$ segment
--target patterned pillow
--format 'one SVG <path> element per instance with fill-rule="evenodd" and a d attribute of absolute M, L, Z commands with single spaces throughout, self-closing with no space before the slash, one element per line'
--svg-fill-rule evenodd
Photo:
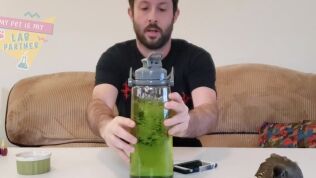
<path fill-rule="evenodd" d="M 261 127 L 259 131 L 259 146 L 264 147 L 273 147 L 296 148 L 316 148 L 316 121 L 304 120 L 305 121 L 294 123 L 264 123 Z"/>

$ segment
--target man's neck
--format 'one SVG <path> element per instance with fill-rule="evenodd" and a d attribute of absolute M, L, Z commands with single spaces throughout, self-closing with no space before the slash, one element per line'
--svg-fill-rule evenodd
<path fill-rule="evenodd" d="M 161 52 L 163 54 L 163 58 L 165 58 L 168 54 L 170 52 L 171 46 L 171 38 L 164 46 L 159 49 L 153 50 L 147 48 L 141 43 L 137 40 L 136 41 L 137 47 L 140 52 L 144 57 L 148 57 L 151 53 L 156 52 Z"/>

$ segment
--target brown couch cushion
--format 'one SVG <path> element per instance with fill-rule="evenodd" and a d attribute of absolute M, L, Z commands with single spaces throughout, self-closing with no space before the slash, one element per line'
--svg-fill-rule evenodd
<path fill-rule="evenodd" d="M 28 146 L 52 145 L 78 142 L 83 143 L 100 143 L 103 141 L 91 132 L 86 121 L 86 107 L 92 95 L 92 91 L 94 86 L 94 73 L 90 72 L 67 72 L 63 73 L 58 73 L 54 74 L 37 76 L 24 79 L 16 83 L 11 90 L 8 100 L 6 119 L 6 132 L 9 140 L 14 144 Z"/>
<path fill-rule="evenodd" d="M 202 146 L 207 147 L 258 147 L 258 134 L 249 134 L 241 133 L 243 134 L 233 133 L 230 133 L 226 134 L 220 134 L 206 135 L 199 137 L 200 140 L 202 144 Z"/>
<path fill-rule="evenodd" d="M 218 93 L 219 117 L 219 121 L 218 126 L 215 132 L 235 132 L 258 133 L 258 130 L 264 122 L 278 122 L 282 123 L 295 122 L 302 120 L 316 120 L 316 75 L 312 74 L 304 73 L 284 68 L 269 65 L 257 64 L 240 64 L 238 65 L 223 66 L 217 68 L 217 81 L 216 85 Z"/>

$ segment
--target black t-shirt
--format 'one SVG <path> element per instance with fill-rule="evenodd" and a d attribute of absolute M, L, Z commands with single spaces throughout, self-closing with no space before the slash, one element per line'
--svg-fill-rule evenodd
<path fill-rule="evenodd" d="M 193 109 L 193 105 L 191 97 L 191 93 L 195 88 L 203 86 L 211 88 L 215 90 L 215 82 L 216 76 L 215 67 L 212 59 L 209 53 L 201 48 L 182 40 L 177 39 L 173 39 L 171 45 L 171 50 L 162 61 L 163 68 L 165 68 L 169 74 L 173 66 L 174 68 L 174 86 L 170 88 L 172 92 L 177 92 L 182 96 L 183 100 L 189 109 Z M 96 67 L 96 78 L 95 85 L 106 83 L 115 86 L 118 90 L 118 96 L 116 102 L 120 116 L 130 117 L 131 101 L 131 89 L 128 85 L 128 80 L 130 68 L 134 71 L 143 66 L 142 65 L 141 61 L 144 57 L 139 51 L 136 44 L 136 40 L 131 40 L 116 44 L 108 49 L 100 58 Z M 180 138 L 174 137 L 173 144 L 175 146 L 202 146 L 198 139 L 194 139 Z"/>

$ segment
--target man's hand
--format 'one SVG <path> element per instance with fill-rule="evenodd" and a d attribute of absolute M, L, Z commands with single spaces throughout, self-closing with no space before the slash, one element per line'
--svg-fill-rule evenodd
<path fill-rule="evenodd" d="M 189 114 L 189 110 L 179 93 L 173 92 L 175 93 L 170 93 L 169 96 L 170 101 L 166 102 L 164 106 L 167 109 L 174 111 L 176 114 L 170 118 L 164 121 L 164 125 L 169 128 L 168 134 L 173 136 L 182 137 L 187 137 L 187 131 L 189 124 L 190 118 Z"/>
<path fill-rule="evenodd" d="M 135 122 L 131 119 L 119 116 L 118 116 L 111 120 L 107 122 L 109 123 L 105 123 L 101 125 L 99 130 L 101 136 L 105 141 L 108 146 L 116 151 L 123 160 L 129 163 L 130 159 L 130 157 L 129 159 L 130 153 L 134 152 L 134 148 L 135 149 L 133 145 L 137 143 L 137 138 L 132 135 L 129 131 L 130 129 L 135 127 Z"/>

